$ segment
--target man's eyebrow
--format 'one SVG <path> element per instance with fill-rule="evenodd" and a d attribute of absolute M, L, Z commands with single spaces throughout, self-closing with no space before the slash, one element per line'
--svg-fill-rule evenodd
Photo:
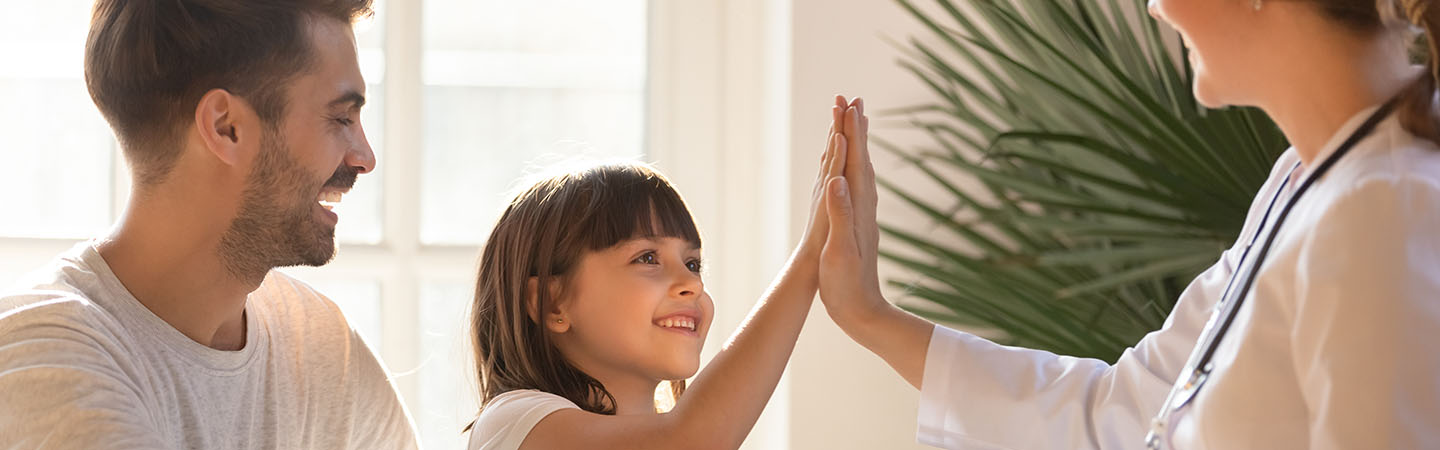
<path fill-rule="evenodd" d="M 366 102 L 365 96 L 357 91 L 351 90 L 343 94 L 339 97 L 329 102 L 328 106 L 337 106 L 348 103 L 354 104 L 351 107 L 358 108 L 363 107 Z"/>

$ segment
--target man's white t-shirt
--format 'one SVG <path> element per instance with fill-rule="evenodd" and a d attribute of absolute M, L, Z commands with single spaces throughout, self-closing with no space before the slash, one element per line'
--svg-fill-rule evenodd
<path fill-rule="evenodd" d="M 249 297 L 245 306 L 246 336 L 243 350 L 219 351 L 190 340 L 137 301 L 117 279 L 90 241 L 74 248 L 0 296 L 0 448 L 167 449 L 416 449 L 414 427 L 383 367 L 334 304 L 307 285 L 273 271 Z"/>
<path fill-rule="evenodd" d="M 518 449 L 535 425 L 545 417 L 554 412 L 564 409 L 580 409 L 574 403 L 560 396 L 537 390 L 515 390 L 498 395 L 486 405 L 472 428 L 468 446 L 468 450 L 513 450 Z"/>

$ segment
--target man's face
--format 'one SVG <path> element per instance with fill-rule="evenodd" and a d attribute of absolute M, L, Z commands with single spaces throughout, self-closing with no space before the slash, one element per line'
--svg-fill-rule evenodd
<path fill-rule="evenodd" d="M 334 235 L 338 217 L 333 211 L 333 205 L 354 183 L 357 175 L 371 171 L 376 161 L 360 122 L 360 110 L 364 102 L 365 85 L 358 66 L 353 33 L 348 23 L 327 19 L 314 19 L 308 24 L 314 61 L 312 67 L 289 84 L 284 115 L 278 122 L 264 126 L 260 152 L 248 178 L 238 214 L 221 242 L 221 251 L 233 274 L 245 278 L 262 276 L 272 268 L 296 265 L 323 265 L 333 258 L 335 250 Z"/>

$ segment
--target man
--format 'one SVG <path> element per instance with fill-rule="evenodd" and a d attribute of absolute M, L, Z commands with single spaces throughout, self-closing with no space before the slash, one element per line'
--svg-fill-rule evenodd
<path fill-rule="evenodd" d="M 135 181 L 129 204 L 110 235 L 77 246 L 0 298 L 0 448 L 415 448 L 414 428 L 385 370 L 331 302 L 302 283 L 270 269 L 281 266 L 326 264 L 333 256 L 336 216 L 330 208 L 376 161 L 358 120 L 366 88 L 358 67 L 352 21 L 371 13 L 369 0 L 97 0 L 85 54 L 85 76 L 91 96 L 116 133 Z"/>

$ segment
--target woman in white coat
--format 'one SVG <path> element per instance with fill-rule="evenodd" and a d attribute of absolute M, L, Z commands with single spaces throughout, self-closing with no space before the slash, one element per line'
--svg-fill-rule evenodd
<path fill-rule="evenodd" d="M 1255 199 L 1237 243 L 1186 288 L 1165 326 L 1145 337 L 1114 364 L 1000 345 L 928 322 L 897 309 L 882 297 L 876 269 L 876 192 L 868 158 L 863 104 L 855 104 L 845 131 L 853 144 L 845 177 L 827 186 L 832 230 L 822 261 L 821 297 L 831 317 L 849 336 L 881 357 L 921 392 L 919 441 L 944 448 L 1098 448 L 1327 449 L 1440 448 L 1440 146 L 1440 116 L 1437 111 L 1436 31 L 1440 31 L 1440 5 L 1427 0 L 1150 0 L 1150 15 L 1175 27 L 1191 50 L 1196 96 L 1206 106 L 1253 105 L 1265 110 L 1292 143 Z M 1412 67 L 1407 47 L 1418 34 L 1429 62 Z"/>

